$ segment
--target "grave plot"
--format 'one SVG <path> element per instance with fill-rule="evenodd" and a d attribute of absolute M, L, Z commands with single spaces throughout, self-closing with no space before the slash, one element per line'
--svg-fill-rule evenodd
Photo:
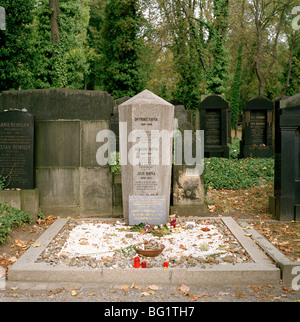
<path fill-rule="evenodd" d="M 246 263 L 253 262 L 250 256 L 220 219 L 197 219 L 192 221 L 182 220 L 172 225 L 151 225 L 143 224 L 132 226 L 128 226 L 118 220 L 113 222 L 97 220 L 70 220 L 38 258 L 36 262 L 45 262 L 51 265 L 63 263 L 69 266 L 89 266 L 93 268 L 133 268 L 134 257 L 138 256 L 135 249 L 143 248 L 145 244 L 163 245 L 164 249 L 161 254 L 153 258 L 143 256 L 148 268 L 157 267 L 163 267 L 163 263 L 167 262 L 169 267 L 187 268 L 196 267 L 206 268 L 206 266 L 214 264 L 226 265 L 228 263 Z"/>
<path fill-rule="evenodd" d="M 48 289 L 69 285 L 101 285 L 105 284 L 116 285 L 129 283 L 144 284 L 178 285 L 184 283 L 191 285 L 224 285 L 280 284 L 280 271 L 245 232 L 231 217 L 211 218 L 189 218 L 171 225 L 147 227 L 138 225 L 132 226 L 134 231 L 121 222 L 111 219 L 90 219 L 68 220 L 63 218 L 57 219 L 38 240 L 16 262 L 8 271 L 7 287 L 12 287 L 17 284 L 19 288 L 35 287 Z M 145 239 L 152 243 L 164 244 L 164 249 L 160 255 L 154 258 L 140 257 L 140 263 L 146 262 L 146 268 L 134 268 L 134 259 L 137 255 L 134 250 L 135 245 L 143 243 Z M 152 230 L 151 234 L 145 230 Z M 169 268 L 165 268 L 167 262 Z"/>

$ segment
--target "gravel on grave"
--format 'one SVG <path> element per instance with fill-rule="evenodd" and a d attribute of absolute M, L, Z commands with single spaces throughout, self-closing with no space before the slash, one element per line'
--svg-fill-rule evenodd
<path fill-rule="evenodd" d="M 188 268 L 193 267 L 206 268 L 214 264 L 222 265 L 239 263 L 254 262 L 250 256 L 220 219 L 196 219 L 192 220 L 178 219 L 175 229 L 170 227 L 171 233 L 162 237 L 157 237 L 149 233 L 131 232 L 129 226 L 118 220 L 112 222 L 99 219 L 85 219 L 77 220 L 73 219 L 68 222 L 36 260 L 36 262 L 45 262 L 51 265 L 55 265 L 63 263 L 69 266 L 88 266 L 96 269 L 105 268 L 111 269 L 118 268 L 124 269 L 133 267 L 134 257 L 138 256 L 132 246 L 151 240 L 164 244 L 165 248 L 161 254 L 153 258 L 140 256 L 141 261 L 146 261 L 147 268 L 158 267 L 163 268 L 163 263 L 168 262 L 170 268 Z"/>

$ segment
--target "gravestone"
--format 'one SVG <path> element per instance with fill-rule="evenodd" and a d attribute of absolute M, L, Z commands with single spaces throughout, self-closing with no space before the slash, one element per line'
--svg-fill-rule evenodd
<path fill-rule="evenodd" d="M 274 195 L 270 197 L 270 208 L 277 220 L 295 220 L 300 221 L 300 94 L 288 98 L 284 99 L 280 101 L 280 108 L 279 112 L 280 118 L 280 128 L 281 136 L 279 141 L 280 147 L 278 146 L 278 142 L 275 143 L 277 155 L 277 160 L 275 168 Z"/>
<path fill-rule="evenodd" d="M 273 103 L 267 99 L 263 97 L 257 97 L 247 101 L 244 108 L 243 129 L 242 140 L 240 144 L 240 149 L 241 157 L 248 158 L 246 157 L 251 157 L 268 158 L 273 157 L 272 132 L 273 114 Z"/>
<path fill-rule="evenodd" d="M 204 100 L 199 104 L 200 120 L 200 130 L 204 130 L 204 151 L 205 157 L 220 157 L 229 158 L 228 135 L 228 112 L 229 104 L 218 95 L 212 95 L 210 96 L 206 96 Z"/>
<path fill-rule="evenodd" d="M 16 110 L 15 111 L 0 112 L 0 174 L 5 177 L 8 177 L 8 188 L 33 189 L 35 188 L 34 179 L 34 116 L 28 113 Z"/>
<path fill-rule="evenodd" d="M 110 123 L 110 130 L 115 134 L 116 140 L 116 152 L 119 152 L 119 114 L 118 110 L 119 106 L 120 105 L 130 99 L 130 97 L 128 96 L 126 96 L 115 100 L 115 104 L 111 118 Z M 114 152 L 113 150 L 112 152 Z"/>
<path fill-rule="evenodd" d="M 172 166 L 172 143 L 174 111 L 174 106 L 147 90 L 146 90 L 127 101 L 119 106 L 120 136 L 120 162 L 122 166 L 122 187 L 123 209 L 124 219 L 131 225 L 146 221 L 150 224 L 166 224 L 169 215 L 170 203 L 171 170 Z M 164 139 L 158 138 L 164 133 Z"/>
<path fill-rule="evenodd" d="M 197 139 L 191 123 L 187 122 L 183 122 L 177 131 L 181 131 L 181 136 L 174 136 L 175 151 L 174 156 L 175 158 L 173 167 L 172 188 L 173 206 L 196 206 L 204 204 L 204 183 L 203 172 L 197 171 L 197 162 L 193 165 L 186 165 L 185 152 L 186 149 L 192 153 L 192 158 L 196 157 L 197 151 L 199 148 L 199 143 L 197 146 Z M 177 150 L 178 143 L 185 148 Z M 185 137 L 189 132 L 193 134 L 185 140 Z M 180 162 L 176 162 L 178 158 L 180 158 Z M 201 155 L 201 159 L 203 159 L 204 155 Z"/>

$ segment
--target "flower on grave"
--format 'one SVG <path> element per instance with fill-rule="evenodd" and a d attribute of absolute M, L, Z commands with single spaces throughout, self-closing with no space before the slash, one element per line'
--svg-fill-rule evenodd
<path fill-rule="evenodd" d="M 172 218 L 171 225 L 174 229 L 176 226 L 176 218 L 174 218 L 173 220 Z"/>

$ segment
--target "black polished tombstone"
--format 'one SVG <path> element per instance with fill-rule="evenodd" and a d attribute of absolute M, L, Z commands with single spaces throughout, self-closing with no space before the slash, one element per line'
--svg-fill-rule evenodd
<path fill-rule="evenodd" d="M 245 103 L 244 109 L 243 122 L 243 129 L 242 140 L 240 143 L 240 156 L 245 158 L 249 157 L 268 158 L 273 157 L 272 132 L 273 110 L 273 103 L 267 99 L 263 97 L 255 97 Z"/>
<path fill-rule="evenodd" d="M 300 94 L 299 94 L 282 101 L 281 100 L 280 111 L 281 149 L 281 185 L 280 208 L 280 220 L 300 220 Z"/>
<path fill-rule="evenodd" d="M 17 110 L 2 112 L 0 114 L 0 174 L 5 177 L 7 177 L 7 188 L 34 189 L 35 187 L 34 170 L 34 116 L 28 113 Z"/>
<path fill-rule="evenodd" d="M 229 158 L 228 135 L 228 112 L 229 104 L 218 95 L 212 95 L 207 97 L 199 104 L 200 118 L 200 130 L 204 130 L 204 157 L 220 157 Z"/>

